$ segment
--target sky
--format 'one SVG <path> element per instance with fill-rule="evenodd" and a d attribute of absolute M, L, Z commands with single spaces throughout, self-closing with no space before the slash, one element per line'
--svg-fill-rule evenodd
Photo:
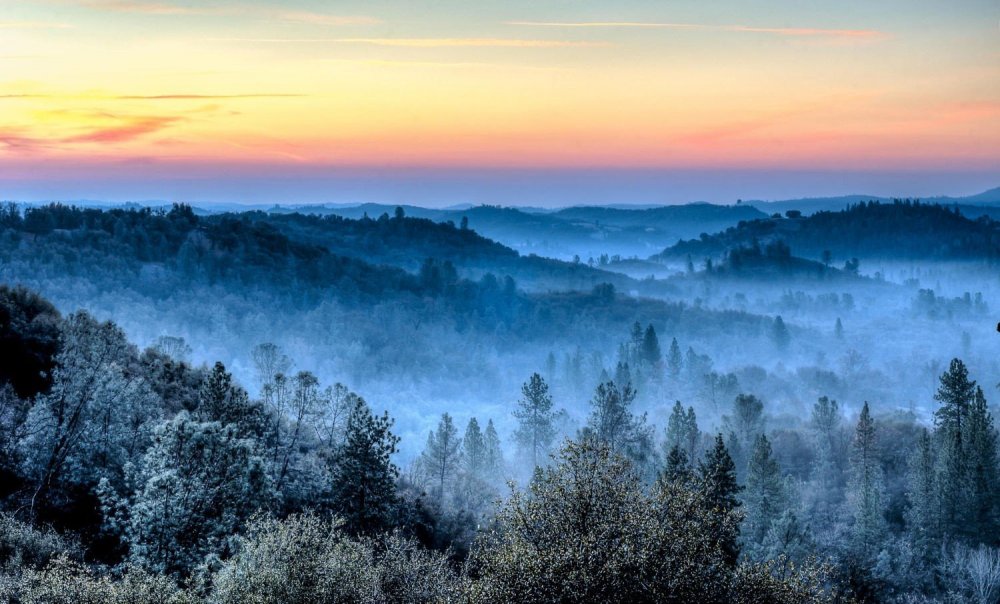
<path fill-rule="evenodd" d="M 527 204 L 724 202 L 859 193 L 896 196 L 967 195 L 1000 185 L 1000 2 L 990 1 L 769 1 L 412 0 L 384 1 L 0 0 L 0 199 L 79 199 L 305 203 L 404 202 L 440 205 L 459 203 Z"/>

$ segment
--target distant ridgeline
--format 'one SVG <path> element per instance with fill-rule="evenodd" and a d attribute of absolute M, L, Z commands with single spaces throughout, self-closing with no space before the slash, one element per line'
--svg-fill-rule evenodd
<path fill-rule="evenodd" d="M 460 227 L 401 216 L 349 220 L 335 216 L 269 215 L 261 212 L 197 216 L 189 206 L 176 205 L 168 211 L 147 209 L 112 210 L 84 209 L 57 204 L 25 209 L 23 214 L 12 204 L 0 209 L 0 281 L 42 287 L 49 281 L 78 280 L 93 290 L 110 292 L 129 288 L 141 295 L 166 299 L 178 292 L 222 284 L 228 292 L 267 295 L 291 307 L 306 308 L 331 298 L 349 306 L 395 303 L 420 315 L 458 321 L 459 325 L 493 330 L 498 324 L 523 337 L 539 337 L 579 320 L 618 328 L 641 317 L 659 316 L 668 324 L 735 326 L 741 324 L 754 331 L 765 317 L 692 308 L 684 304 L 617 296 L 618 288 L 641 285 L 637 280 L 583 265 L 536 257 L 521 257 L 514 251 Z M 512 275 L 553 285 L 544 293 L 526 292 Z M 458 271 L 471 265 L 479 269 L 477 278 L 462 277 Z"/>
<path fill-rule="evenodd" d="M 654 256 L 655 260 L 679 259 L 689 256 L 697 260 L 708 257 L 721 257 L 731 250 L 760 248 L 780 241 L 797 255 L 806 257 L 843 260 L 856 257 L 937 260 L 974 260 L 995 263 L 1000 261 L 1000 223 L 985 216 L 973 220 L 950 208 L 911 200 L 899 200 L 892 203 L 870 202 L 857 204 L 836 212 L 824 211 L 808 216 L 792 211 L 757 220 L 745 221 L 714 235 L 702 234 L 701 238 L 683 241 Z"/>

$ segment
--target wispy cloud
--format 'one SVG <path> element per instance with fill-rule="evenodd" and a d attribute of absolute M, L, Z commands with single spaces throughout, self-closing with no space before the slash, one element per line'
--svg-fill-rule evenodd
<path fill-rule="evenodd" d="M 496 38 L 212 38 L 217 41 L 251 42 L 260 43 L 305 43 L 362 44 L 381 46 L 424 48 L 457 47 L 549 48 L 574 47 L 607 47 L 613 45 L 607 42 Z"/>
<path fill-rule="evenodd" d="M 303 94 L 287 93 L 261 93 L 239 94 L 167 94 L 145 95 L 115 95 L 93 94 L 59 94 L 37 93 L 28 93 L 24 94 L 0 94 L 0 99 L 67 99 L 90 100 L 146 100 L 150 101 L 167 100 L 231 100 L 269 98 L 294 98 L 308 96 Z"/>
<path fill-rule="evenodd" d="M 153 15 L 238 16 L 323 26 L 340 26 L 376 24 L 382 22 L 375 17 L 359 15 L 337 15 L 310 11 L 276 10 L 236 5 L 196 6 L 161 1 L 129 0 L 84 0 L 80 3 L 86 7 L 104 11 Z"/>
<path fill-rule="evenodd" d="M 162 131 L 173 125 L 189 119 L 179 115 L 145 115 L 119 114 L 102 111 L 56 110 L 36 112 L 42 122 L 57 122 L 65 133 L 52 132 L 41 134 L 16 128 L 0 128 L 0 150 L 20 152 L 30 152 L 45 149 L 56 149 L 69 145 L 101 143 L 122 143 Z"/>
<path fill-rule="evenodd" d="M 510 69 L 540 71 L 567 71 L 566 67 L 555 67 L 543 65 L 491 62 L 463 61 L 430 61 L 400 60 L 354 59 L 332 58 L 323 60 L 324 62 L 394 68 L 406 68 L 413 67 L 418 68 L 477 69 Z"/>
<path fill-rule="evenodd" d="M 278 19 L 289 22 L 326 26 L 370 25 L 381 23 L 381 20 L 370 16 L 353 16 L 333 15 L 321 13 L 301 11 L 290 11 L 286 12 L 279 12 L 274 15 Z"/>
<path fill-rule="evenodd" d="M 156 15 L 222 15 L 229 14 L 230 9 L 219 7 L 194 7 L 172 3 L 137 0 L 85 0 L 79 3 L 88 8 L 104 11 Z"/>
<path fill-rule="evenodd" d="M 104 143 L 125 142 L 147 134 L 155 133 L 181 120 L 182 118 L 171 116 L 131 116 L 123 118 L 117 118 L 120 123 L 110 126 L 97 128 L 85 133 L 65 138 L 62 142 L 71 143 Z"/>
<path fill-rule="evenodd" d="M 73 28 L 73 25 L 64 23 L 29 21 L 0 21 L 0 29 L 68 29 Z"/>
<path fill-rule="evenodd" d="M 507 21 L 506 25 L 557 28 L 586 28 L 603 29 L 626 28 L 729 32 L 768 34 L 791 37 L 822 37 L 868 39 L 887 37 L 884 32 L 868 29 L 835 29 L 804 27 L 763 27 L 740 25 L 720 25 L 685 23 L 609 21 L 603 22 L 551 22 L 529 21 Z"/>

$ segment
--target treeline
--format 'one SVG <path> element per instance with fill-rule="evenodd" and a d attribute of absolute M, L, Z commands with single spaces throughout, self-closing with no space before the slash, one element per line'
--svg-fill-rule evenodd
<path fill-rule="evenodd" d="M 740 223 L 714 235 L 702 234 L 700 238 L 680 242 L 657 256 L 664 259 L 690 256 L 698 260 L 708 257 L 720 257 L 729 250 L 753 245 L 754 241 L 770 243 L 780 240 L 801 254 L 829 263 L 829 257 L 840 263 L 849 262 L 854 258 L 876 257 L 897 259 L 970 260 L 994 263 L 1000 258 L 1000 224 L 984 216 L 974 220 L 964 217 L 956 210 L 912 200 L 898 200 L 892 203 L 871 202 L 855 204 L 838 212 L 824 211 L 804 217 L 795 212 Z"/>

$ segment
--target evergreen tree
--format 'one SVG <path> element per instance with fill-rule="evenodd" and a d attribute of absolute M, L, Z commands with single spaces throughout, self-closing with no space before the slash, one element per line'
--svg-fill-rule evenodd
<path fill-rule="evenodd" d="M 388 529 L 391 525 L 392 510 L 397 500 L 396 483 L 399 473 L 391 458 L 396 452 L 399 438 L 391 432 L 393 421 L 386 412 L 381 416 L 374 416 L 365 401 L 359 397 L 353 397 L 354 405 L 348 416 L 343 444 L 337 450 L 332 475 L 333 507 L 345 521 L 347 529 L 356 534 L 373 534 Z"/>
<path fill-rule="evenodd" d="M 246 391 L 232 380 L 232 376 L 221 362 L 216 362 L 203 383 L 195 416 L 199 421 L 208 422 L 216 421 L 237 426 L 243 435 L 261 438 L 266 430 L 264 417 L 260 405 L 251 402 Z"/>
<path fill-rule="evenodd" d="M 672 338 L 668 354 L 667 361 L 668 372 L 671 379 L 675 381 L 679 379 L 683 365 L 683 359 L 681 350 L 676 337 Z"/>
<path fill-rule="evenodd" d="M 886 527 L 885 523 L 884 482 L 881 465 L 877 455 L 876 424 L 870 413 L 869 406 L 865 401 L 856 429 L 852 450 L 852 489 L 851 498 L 854 520 L 852 543 L 855 551 L 866 561 L 872 561 L 884 540 Z"/>
<path fill-rule="evenodd" d="M 976 383 L 969 379 L 967 368 L 961 360 L 952 358 L 948 371 L 941 375 L 939 388 L 934 398 L 942 405 L 935 413 L 936 437 L 938 448 L 936 475 L 937 496 L 942 535 L 954 535 L 963 533 L 968 495 L 970 490 L 967 459 L 967 447 L 964 440 L 968 435 L 966 422 L 976 389 Z"/>
<path fill-rule="evenodd" d="M 749 451 L 756 441 L 758 436 L 764 432 L 764 424 L 763 413 L 764 403 L 754 395 L 746 394 L 738 394 L 734 400 L 732 415 L 723 417 L 724 424 L 729 432 L 734 435 L 741 451 Z"/>
<path fill-rule="evenodd" d="M 819 520 L 820 526 L 815 528 L 833 528 L 840 515 L 843 493 L 841 418 L 837 401 L 823 396 L 814 404 L 810 421 L 815 447 L 815 455 L 811 470 L 811 480 L 814 487 L 807 492 L 808 504 L 813 518 Z"/>
<path fill-rule="evenodd" d="M 643 340 L 644 332 L 640 323 L 637 321 L 631 326 L 630 339 L 627 351 L 628 355 L 626 359 L 622 359 L 628 364 L 638 367 L 642 359 Z"/>
<path fill-rule="evenodd" d="M 525 457 L 530 461 L 532 468 L 537 467 L 548 453 L 555 435 L 553 405 L 548 386 L 539 374 L 533 373 L 528 382 L 522 384 L 522 395 L 513 414 L 519 423 L 515 436 L 519 447 Z"/>
<path fill-rule="evenodd" d="M 906 514 L 906 522 L 910 540 L 920 557 L 928 564 L 936 552 L 940 534 L 940 518 L 936 495 L 937 495 L 934 453 L 931 435 L 925 428 L 921 433 L 915 450 L 909 460 L 908 485 L 907 495 L 909 504 Z"/>
<path fill-rule="evenodd" d="M 956 358 L 950 362 L 949 370 L 940 376 L 940 383 L 935 398 L 942 405 L 935 413 L 936 426 L 942 436 L 953 438 L 960 434 L 975 392 L 976 382 L 969 379 L 967 368 L 961 360 Z"/>
<path fill-rule="evenodd" d="M 495 482 L 503 476 L 504 470 L 504 461 L 501 441 L 498 435 L 491 418 L 483 434 L 484 446 L 484 465 L 486 474 L 490 482 Z"/>
<path fill-rule="evenodd" d="M 741 505 L 738 495 L 742 489 L 737 482 L 735 465 L 725 445 L 722 435 L 718 433 L 712 449 L 706 451 L 705 460 L 699 466 L 699 475 L 708 508 L 713 514 L 713 518 L 720 519 L 738 512 Z M 739 523 L 728 525 L 720 521 L 711 527 L 716 540 L 723 552 L 727 565 L 734 566 L 740 553 L 739 538 Z"/>
<path fill-rule="evenodd" d="M 835 323 L 834 334 L 837 339 L 842 340 L 844 336 L 844 331 L 842 322 L 839 316 Z"/>
<path fill-rule="evenodd" d="M 628 364 L 619 361 L 616 366 L 614 380 L 614 382 L 619 388 L 632 387 L 634 383 L 632 373 Z"/>
<path fill-rule="evenodd" d="M 680 401 L 676 401 L 668 420 L 666 431 L 666 440 L 664 444 L 664 453 L 668 453 L 672 448 L 677 447 L 685 454 L 688 460 L 694 460 L 697 446 L 700 436 L 695 413 L 692 406 L 685 412 Z"/>
<path fill-rule="evenodd" d="M 651 324 L 647 326 L 644 334 L 641 347 L 642 355 L 642 359 L 647 366 L 653 368 L 658 366 L 662 360 L 662 354 L 655 330 Z"/>
<path fill-rule="evenodd" d="M 458 466 L 460 441 L 457 430 L 449 413 L 443 413 L 436 432 L 432 430 L 429 435 L 427 446 L 422 455 L 422 462 L 429 475 L 431 482 L 436 485 L 433 491 L 439 504 L 444 502 L 447 490 L 451 487 Z"/>
<path fill-rule="evenodd" d="M 777 460 L 773 457 L 771 444 L 763 433 L 756 438 L 748 463 L 746 484 L 743 494 L 743 503 L 746 514 L 744 535 L 750 553 L 756 557 L 761 553 L 759 549 L 772 524 L 781 514 L 786 502 L 783 482 Z"/>
<path fill-rule="evenodd" d="M 968 514 L 965 525 L 970 535 L 977 539 L 983 539 L 989 543 L 1000 542 L 1000 479 L 998 475 L 997 436 L 982 388 L 977 386 L 968 414 L 963 441 L 965 446 L 966 473 L 970 490 L 968 498 Z"/>
<path fill-rule="evenodd" d="M 777 315 L 773 323 L 771 335 L 773 341 L 779 350 L 786 350 L 791 340 L 791 335 L 781 316 Z"/>
<path fill-rule="evenodd" d="M 638 465 L 640 470 L 649 470 L 647 466 L 652 454 L 652 436 L 646 424 L 646 415 L 637 416 L 632 413 L 631 406 L 636 396 L 636 391 L 627 384 L 621 386 L 613 382 L 599 384 L 591 401 L 592 409 L 586 429 L 587 434 L 606 444 L 612 451 L 624 455 Z"/>
<path fill-rule="evenodd" d="M 692 476 L 691 466 L 688 457 L 679 446 L 675 445 L 669 450 L 666 456 L 666 461 L 664 470 L 662 474 L 662 479 L 671 482 L 675 482 L 684 483 L 690 480 Z"/>

